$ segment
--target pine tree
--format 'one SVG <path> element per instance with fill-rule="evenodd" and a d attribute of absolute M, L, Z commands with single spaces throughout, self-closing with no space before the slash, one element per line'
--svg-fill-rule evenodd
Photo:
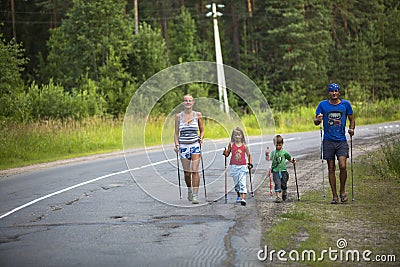
<path fill-rule="evenodd" d="M 192 18 L 190 12 L 183 7 L 181 10 L 181 14 L 177 16 L 174 22 L 170 28 L 169 26 L 169 32 L 170 40 L 168 48 L 172 66 L 183 62 L 187 62 L 199 60 L 198 50 L 197 45 L 199 41 L 197 37 L 197 31 L 195 22 Z"/>
<path fill-rule="evenodd" d="M 77 85 L 78 78 L 85 76 L 88 72 L 88 77 L 99 82 L 99 67 L 104 66 L 109 55 L 110 48 L 124 61 L 131 50 L 131 46 L 133 37 L 133 31 L 132 22 L 123 13 L 124 7 L 122 3 L 110 0 L 89 1 L 75 0 L 72 7 L 69 11 L 67 17 L 58 28 L 51 30 L 51 36 L 48 42 L 49 53 L 45 62 L 42 62 L 40 68 L 40 77 L 43 82 L 47 82 L 50 78 L 54 78 L 54 82 L 63 84 L 67 88 L 72 88 Z"/>

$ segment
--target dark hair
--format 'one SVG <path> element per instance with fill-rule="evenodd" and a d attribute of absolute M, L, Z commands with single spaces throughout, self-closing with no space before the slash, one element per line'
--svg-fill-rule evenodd
<path fill-rule="evenodd" d="M 276 135 L 273 139 L 273 141 L 274 145 L 281 144 L 283 144 L 284 143 L 283 138 L 281 135 Z"/>

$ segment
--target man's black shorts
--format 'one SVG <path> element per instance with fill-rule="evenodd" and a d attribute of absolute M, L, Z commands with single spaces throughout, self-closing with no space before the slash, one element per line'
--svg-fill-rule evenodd
<path fill-rule="evenodd" d="M 342 156 L 344 156 L 349 159 L 349 147 L 347 141 L 339 141 L 323 140 L 323 159 L 328 160 L 334 160 L 336 154 L 337 159 Z"/>

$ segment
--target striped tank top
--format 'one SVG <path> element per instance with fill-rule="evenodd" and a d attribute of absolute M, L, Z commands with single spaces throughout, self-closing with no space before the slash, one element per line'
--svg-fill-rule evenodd
<path fill-rule="evenodd" d="M 193 111 L 193 118 L 189 123 L 185 123 L 183 120 L 183 112 L 180 113 L 179 134 L 180 132 L 179 139 L 179 143 L 182 144 L 193 144 L 199 141 L 199 133 L 198 135 L 199 128 L 197 116 L 195 111 Z"/>

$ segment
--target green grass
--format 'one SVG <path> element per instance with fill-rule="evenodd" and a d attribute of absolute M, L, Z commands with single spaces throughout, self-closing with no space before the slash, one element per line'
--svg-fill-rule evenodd
<path fill-rule="evenodd" d="M 400 234 L 398 230 L 400 223 L 400 193 L 400 186 L 399 181 L 394 175 L 390 178 L 379 176 L 376 167 L 372 162 L 377 154 L 369 156 L 354 164 L 355 194 L 355 201 L 347 204 L 332 205 L 328 204 L 328 200 L 322 201 L 321 192 L 315 191 L 309 191 L 302 198 L 300 202 L 295 202 L 284 212 L 278 215 L 273 226 L 265 230 L 263 237 L 269 250 L 273 249 L 277 251 L 281 249 L 286 251 L 295 250 L 299 251 L 308 250 L 313 250 L 319 253 L 324 249 L 330 248 L 339 250 L 336 243 L 338 239 L 343 238 L 347 241 L 347 247 L 342 251 L 351 250 L 363 251 L 368 250 L 372 251 L 374 256 L 378 254 L 387 255 L 395 255 L 399 261 Z M 322 262 L 295 262 L 305 266 L 334 266 L 360 264 L 365 267 L 366 261 L 354 262 L 332 261 L 326 256 Z M 400 149 L 390 156 L 399 157 Z M 394 263 L 386 263 L 381 266 L 395 266 Z M 289 263 L 294 265 L 293 261 Z"/>
<path fill-rule="evenodd" d="M 107 152 L 122 150 L 123 146 L 122 141 L 123 119 L 91 117 L 78 121 L 69 120 L 64 122 L 53 120 L 28 123 L 0 122 L 0 170 L 51 161 Z M 273 111 L 275 126 L 275 132 L 270 128 L 260 129 L 259 123 L 267 122 L 257 122 L 253 115 L 244 115 L 240 118 L 247 134 L 251 136 L 266 134 L 310 131 L 318 129 L 312 122 L 314 115 L 315 107 L 299 107 L 293 112 L 281 112 Z M 132 124 L 131 133 L 135 137 L 129 148 L 143 147 L 143 135 L 145 135 L 145 145 L 150 146 L 164 144 L 172 144 L 174 127 L 172 122 L 163 117 L 147 118 L 144 129 L 136 121 Z M 358 103 L 354 106 L 357 125 L 389 121 L 400 120 L 400 100 L 388 100 L 373 104 L 367 103 Z M 236 125 L 227 125 L 227 122 L 219 122 L 205 119 L 205 139 L 212 139 L 229 138 L 232 130 Z"/>
<path fill-rule="evenodd" d="M 365 125 L 400 120 L 400 99 L 388 99 L 384 101 L 378 101 L 375 103 L 356 103 L 352 104 L 357 127 L 359 125 Z M 273 112 L 277 132 L 282 133 L 311 131 L 319 128 L 313 125 L 312 120 L 315 116 L 315 107 L 300 106 L 293 111 L 284 112 L 276 111 Z"/>
<path fill-rule="evenodd" d="M 117 121 L 110 119 L 92 118 L 79 121 L 70 121 L 66 122 L 54 121 L 44 121 L 33 123 L 1 123 L 0 134 L 0 169 L 3 169 L 56 160 L 99 153 L 114 151 L 122 148 L 121 140 L 122 132 L 121 121 Z"/>
<path fill-rule="evenodd" d="M 371 159 L 371 165 L 374 171 L 377 175 L 383 179 L 394 179 L 400 182 L 400 158 L 399 154 L 400 148 L 400 141 L 397 135 L 391 135 L 380 137 L 381 149 L 369 155 Z"/>
<path fill-rule="evenodd" d="M 315 107 L 299 107 L 296 111 L 282 112 L 274 112 L 274 117 L 276 128 L 277 133 L 299 132 L 310 131 L 317 129 L 315 125 L 313 124 L 312 120 L 315 116 Z"/>

